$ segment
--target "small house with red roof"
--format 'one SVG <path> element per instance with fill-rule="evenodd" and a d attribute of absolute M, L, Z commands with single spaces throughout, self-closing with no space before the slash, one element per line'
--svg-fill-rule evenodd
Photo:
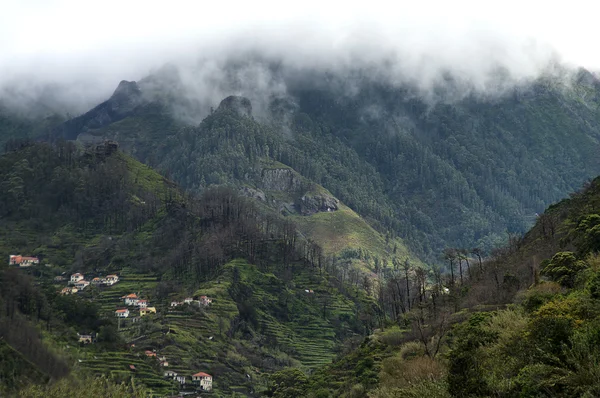
<path fill-rule="evenodd" d="M 34 265 L 39 264 L 39 259 L 36 257 L 30 257 L 18 255 L 10 255 L 9 258 L 9 264 L 12 265 L 17 265 L 21 267 L 28 267 Z"/>
<path fill-rule="evenodd" d="M 116 317 L 121 318 L 125 318 L 129 317 L 129 310 L 127 309 L 119 309 L 115 311 L 115 313 Z"/>
<path fill-rule="evenodd" d="M 90 283 L 90 282 L 85 280 L 81 280 L 77 282 L 73 285 L 79 290 L 84 290 Z"/>
<path fill-rule="evenodd" d="M 144 309 L 142 308 L 147 308 L 148 304 L 148 301 L 144 299 L 138 299 L 137 303 L 136 304 L 139 308 Z"/>
<path fill-rule="evenodd" d="M 92 279 L 91 284 L 94 285 L 100 285 L 105 284 L 106 281 L 105 278 L 96 277 Z"/>
<path fill-rule="evenodd" d="M 134 293 L 132 293 L 121 297 L 124 301 L 125 305 L 137 305 L 137 304 L 139 300 L 138 296 Z"/>
<path fill-rule="evenodd" d="M 208 374 L 203 372 L 200 372 L 193 375 L 192 374 L 192 379 L 193 383 L 198 384 L 199 384 L 202 389 L 206 391 L 210 391 L 212 388 L 212 376 Z"/>

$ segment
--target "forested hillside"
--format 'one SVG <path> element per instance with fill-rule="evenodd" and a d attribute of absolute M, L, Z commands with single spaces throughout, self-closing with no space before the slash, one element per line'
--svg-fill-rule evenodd
<path fill-rule="evenodd" d="M 600 179 L 596 178 L 589 186 L 547 209 L 537 220 L 535 225 L 523 238 L 515 239 L 480 264 L 469 264 L 469 259 L 446 251 L 449 273 L 441 276 L 442 286 L 438 285 L 439 276 L 433 273 L 430 281 L 419 279 L 419 273 L 403 278 L 399 275 L 399 285 L 392 276 L 382 293 L 381 306 L 388 313 L 393 313 L 394 306 L 403 303 L 401 296 L 412 289 L 415 299 L 411 308 L 402 308 L 402 314 L 367 338 L 358 346 L 308 378 L 289 370 L 276 373 L 275 378 L 280 381 L 272 390 L 273 396 L 290 397 L 297 395 L 383 398 L 394 397 L 594 397 L 600 394 L 599 371 L 600 271 L 598 230 L 600 223 Z"/>
<path fill-rule="evenodd" d="M 211 184 L 260 185 L 258 159 L 272 159 L 291 167 L 308 180 L 322 185 L 383 233 L 403 238 L 413 251 L 428 261 L 437 261 L 444 247 L 480 247 L 486 252 L 506 240 L 510 233 L 522 234 L 547 205 L 563 197 L 600 171 L 597 155 L 600 133 L 598 82 L 589 72 L 564 70 L 559 74 L 550 74 L 491 95 L 474 94 L 456 98 L 455 93 L 462 90 L 452 79 L 441 83 L 433 98 L 425 98 L 409 85 L 391 85 L 359 72 L 348 74 L 291 72 L 280 66 L 260 65 L 288 91 L 271 98 L 259 98 L 260 110 L 253 113 L 251 102 L 241 99 L 225 101 L 197 126 L 190 125 L 189 118 L 180 118 L 182 109 L 195 109 L 175 68 L 168 69 L 139 83 L 123 82 L 107 102 L 54 130 L 52 136 L 83 140 L 113 138 L 140 160 L 168 174 L 187 189 L 198 191 Z M 231 92 L 239 92 L 232 77 Z"/>
<path fill-rule="evenodd" d="M 256 396 L 267 388 L 267 374 L 289 365 L 308 370 L 329 362 L 345 339 L 368 334 L 381 320 L 376 303 L 370 296 L 374 287 L 369 277 L 349 276 L 343 260 L 326 253 L 317 245 L 298 234 L 295 223 L 225 187 L 204 190 L 198 198 L 183 193 L 173 183 L 119 151 L 115 142 L 107 142 L 80 149 L 74 143 L 36 144 L 26 141 L 12 143 L 11 150 L 0 158 L 0 217 L 3 226 L 0 236 L 0 256 L 7 259 L 12 254 L 36 255 L 41 264 L 21 269 L 2 263 L 0 331 L 4 351 L 19 353 L 0 363 L 3 393 L 11 393 L 25 385 L 59 379 L 71 372 L 77 380 L 102 373 L 119 389 L 118 384 L 132 379 L 154 393 L 165 394 L 180 389 L 174 381 L 165 377 L 156 359 L 144 357 L 144 350 L 152 350 L 169 359 L 170 369 L 185 375 L 205 370 L 215 377 L 213 393 L 226 395 L 235 392 Z M 61 295 L 61 277 L 80 271 L 88 278 L 116 274 L 121 279 L 113 286 L 90 286 L 73 295 Z M 158 313 L 117 322 L 114 311 L 123 306 L 122 296 L 133 293 L 149 299 Z M 171 308 L 170 302 L 188 297 L 209 296 L 213 302 L 207 308 Z M 95 344 L 78 344 L 77 334 L 95 334 Z M 23 345 L 23 337 L 36 344 Z M 81 388 L 77 381 L 71 388 Z"/>

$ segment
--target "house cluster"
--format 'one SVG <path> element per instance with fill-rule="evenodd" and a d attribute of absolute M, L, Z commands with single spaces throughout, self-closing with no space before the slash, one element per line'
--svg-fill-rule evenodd
<path fill-rule="evenodd" d="M 90 282 L 86 280 L 84 275 L 80 273 L 76 273 L 71 275 L 68 281 L 69 287 L 64 288 L 61 290 L 61 294 L 65 295 L 77 293 L 79 291 L 81 291 L 91 284 L 96 285 L 102 285 L 111 286 L 120 280 L 117 275 L 108 275 L 102 278 L 98 277 L 95 278 Z M 62 276 L 57 276 L 54 281 L 62 281 L 66 279 Z"/>
<path fill-rule="evenodd" d="M 182 302 L 174 301 L 171 302 L 170 306 L 172 307 L 176 307 L 184 305 L 190 305 L 194 304 L 205 307 L 209 306 L 212 302 L 212 299 L 211 299 L 206 296 L 201 296 L 199 300 L 194 300 L 193 298 L 189 297 L 185 298 Z"/>
<path fill-rule="evenodd" d="M 140 317 L 150 314 L 156 314 L 156 307 L 150 307 L 148 301 L 144 299 L 139 298 L 136 293 L 132 293 L 121 297 L 121 298 L 126 306 L 131 306 L 139 308 Z M 120 318 L 125 318 L 129 317 L 130 313 L 128 307 L 123 309 L 117 309 L 114 315 Z"/>
<path fill-rule="evenodd" d="M 9 258 L 9 265 L 17 265 L 20 267 L 30 267 L 30 266 L 39 264 L 39 259 L 36 257 L 30 257 L 19 255 L 10 255 Z"/>
<path fill-rule="evenodd" d="M 119 280 L 118 276 L 117 275 L 111 274 L 112 275 L 108 275 L 105 277 L 96 277 L 92 279 L 91 284 L 94 285 L 100 285 L 111 286 L 118 282 Z"/>
<path fill-rule="evenodd" d="M 212 376 L 204 372 L 201 372 L 191 375 L 191 382 L 194 384 L 199 386 L 202 390 L 207 391 L 212 390 L 212 383 L 213 379 Z M 170 378 L 176 381 L 182 385 L 187 384 L 190 378 L 184 375 L 180 375 L 173 371 L 167 371 L 163 373 L 165 378 Z"/>

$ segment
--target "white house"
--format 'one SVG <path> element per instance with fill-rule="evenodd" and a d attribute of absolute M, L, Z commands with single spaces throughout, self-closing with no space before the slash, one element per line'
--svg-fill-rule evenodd
<path fill-rule="evenodd" d="M 91 284 L 94 285 L 101 285 L 106 283 L 106 282 L 105 278 L 96 277 L 92 279 Z"/>
<path fill-rule="evenodd" d="M 182 303 L 180 303 L 176 301 L 172 301 L 170 305 L 172 307 L 176 307 L 181 304 Z"/>
<path fill-rule="evenodd" d="M 109 286 L 111 286 L 119 281 L 119 277 L 117 275 L 113 274 L 106 276 L 105 281 L 104 283 Z"/>
<path fill-rule="evenodd" d="M 193 302 L 193 298 L 189 297 L 187 298 L 185 298 L 184 301 L 185 304 L 191 304 Z"/>
<path fill-rule="evenodd" d="M 139 300 L 138 296 L 134 293 L 121 297 L 124 301 L 125 305 L 137 305 L 137 304 Z"/>
<path fill-rule="evenodd" d="M 74 294 L 78 292 L 78 289 L 75 287 L 66 287 L 61 290 L 61 294 L 64 295 Z"/>
<path fill-rule="evenodd" d="M 164 377 L 171 378 L 175 378 L 177 375 L 178 374 L 174 371 L 169 370 L 164 372 Z"/>
<path fill-rule="evenodd" d="M 70 279 L 70 283 L 73 284 L 82 280 L 84 280 L 84 275 L 80 273 L 76 273 L 72 275 L 71 275 Z"/>
<path fill-rule="evenodd" d="M 82 290 L 86 288 L 90 283 L 89 281 L 81 280 L 77 282 L 74 285 L 77 289 Z"/>
<path fill-rule="evenodd" d="M 199 384 L 202 389 L 206 391 L 210 391 L 212 388 L 212 376 L 208 374 L 203 372 L 200 372 L 193 375 L 192 376 L 192 380 L 195 384 Z"/>
<path fill-rule="evenodd" d="M 183 385 L 184 384 L 186 384 L 186 378 L 185 376 L 181 376 L 177 375 L 174 379 L 178 382 Z"/>
<path fill-rule="evenodd" d="M 140 308 L 147 308 L 148 304 L 147 300 L 143 299 L 138 299 L 137 303 L 135 304 Z"/>
<path fill-rule="evenodd" d="M 127 309 L 119 309 L 115 311 L 115 315 L 120 318 L 125 318 L 129 317 L 129 310 Z"/>

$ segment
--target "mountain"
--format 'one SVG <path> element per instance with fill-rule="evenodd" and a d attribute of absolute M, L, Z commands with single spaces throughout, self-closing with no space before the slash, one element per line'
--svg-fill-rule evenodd
<path fill-rule="evenodd" d="M 250 102 L 231 96 L 203 119 L 192 115 L 206 114 L 206 101 L 195 98 L 174 66 L 138 82 L 123 82 L 108 101 L 53 130 L 51 136 L 84 141 L 114 139 L 137 158 L 170 176 L 188 190 L 200 191 L 211 184 L 259 187 L 262 160 L 273 160 L 290 167 L 306 179 L 324 187 L 384 234 L 403 239 L 412 252 L 428 262 L 437 261 L 444 247 L 478 247 L 487 252 L 508 239 L 508 234 L 523 234 L 542 210 L 600 172 L 597 156 L 600 133 L 598 80 L 586 70 L 562 70 L 519 85 L 497 83 L 504 88 L 493 94 L 478 94 L 460 87 L 461 83 L 448 77 L 428 98 L 409 84 L 390 84 L 367 71 L 335 72 L 298 72 L 277 64 L 258 63 L 271 79 L 287 89 L 270 95 L 248 91 Z M 250 83 L 238 82 L 245 66 L 235 64 L 223 74 L 232 77 L 222 90 L 241 91 Z M 191 120 L 202 120 L 198 126 Z"/>
<path fill-rule="evenodd" d="M 0 257 L 8 259 L 10 255 L 36 256 L 41 264 L 28 267 L 0 264 L 0 350 L 17 353 L 11 361 L 0 361 L 3 395 L 25 388 L 24 396 L 36 396 L 30 384 L 58 380 L 71 373 L 72 388 L 79 388 L 86 378 L 103 375 L 118 389 L 121 381 L 129 385 L 131 381 L 163 396 L 179 389 L 178 383 L 163 375 L 166 370 L 189 377 L 200 370 L 214 376 L 213 394 L 259 396 L 267 388 L 268 374 L 289 366 L 309 370 L 330 362 L 344 340 L 369 333 L 379 323 L 378 307 L 371 294 L 375 287 L 367 273 L 349 272 L 345 259 L 328 254 L 296 228 L 293 219 L 339 213 L 373 236 L 376 232 L 322 187 L 313 184 L 294 218 L 282 216 L 277 212 L 224 186 L 205 189 L 199 198 L 180 190 L 174 183 L 120 151 L 116 142 L 108 141 L 83 148 L 63 140 L 53 145 L 28 142 L 0 157 L 0 221 Z M 116 273 L 120 279 L 115 285 L 90 285 L 73 295 L 59 294 L 68 285 L 63 277 L 79 272 L 88 280 Z M 127 319 L 115 318 L 115 309 L 126 307 L 122 297 L 133 293 L 149 301 L 157 313 L 140 317 L 136 308 Z M 264 195 L 271 195 L 283 178 L 271 178 Z M 168 369 L 155 358 L 144 355 L 147 349 L 168 360 Z M 94 344 L 78 344 L 78 334 L 94 336 Z M 302 180 L 288 168 L 287 181 Z M 204 295 L 213 301 L 207 306 L 198 305 Z M 192 304 L 171 305 L 188 297 L 192 299 Z M 329 212 L 322 207 L 335 205 L 337 210 Z M 271 170 L 282 170 L 276 163 Z"/>

